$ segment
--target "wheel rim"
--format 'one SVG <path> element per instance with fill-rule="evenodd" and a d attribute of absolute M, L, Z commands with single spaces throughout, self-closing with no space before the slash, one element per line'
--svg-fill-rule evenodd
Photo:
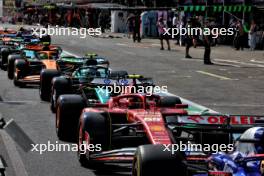
<path fill-rule="evenodd" d="M 133 166 L 132 176 L 140 176 L 139 163 L 137 158 L 135 156 L 134 160 L 135 159 Z"/>
<path fill-rule="evenodd" d="M 56 102 L 55 104 L 56 100 L 56 90 L 53 90 L 52 99 L 51 100 L 53 101 L 51 101 L 53 108 L 56 108 Z"/>
<path fill-rule="evenodd" d="M 84 133 L 85 137 L 84 135 L 84 141 L 83 141 L 87 147 L 89 144 L 88 136 L 85 134 L 89 134 L 88 133 Z M 90 154 L 88 148 L 85 152 L 85 156 L 87 160 L 89 160 Z"/>
<path fill-rule="evenodd" d="M 42 86 L 40 82 L 39 88 L 39 92 L 40 98 L 42 95 L 41 86 Z"/>
<path fill-rule="evenodd" d="M 60 119 L 59 121 L 59 119 L 60 109 L 58 106 L 56 114 L 56 125 L 55 123 L 56 127 L 56 132 L 58 135 L 59 124 Z"/>
<path fill-rule="evenodd" d="M 80 123 L 79 129 L 79 133 L 78 144 L 79 144 L 78 151 L 78 155 L 80 159 L 82 154 L 82 158 L 83 157 L 85 157 L 86 160 L 89 160 L 89 150 L 86 150 L 84 154 L 83 153 L 81 154 L 81 152 L 85 151 L 84 150 L 83 145 L 88 145 L 88 140 L 85 136 L 82 128 L 82 126 Z M 81 150 L 83 151 L 80 151 Z"/>
<path fill-rule="evenodd" d="M 15 70 L 14 75 L 14 79 L 17 80 L 17 72 Z"/>
<path fill-rule="evenodd" d="M 81 157 L 80 148 L 82 144 L 83 140 L 83 135 L 81 126 L 80 124 L 79 131 L 79 137 L 78 142 L 79 146 L 78 149 L 78 153 L 79 159 Z"/>

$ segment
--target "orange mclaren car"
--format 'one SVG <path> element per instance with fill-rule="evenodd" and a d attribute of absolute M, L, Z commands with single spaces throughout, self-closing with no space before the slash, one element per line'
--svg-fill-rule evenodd
<path fill-rule="evenodd" d="M 14 63 L 14 76 L 13 80 L 15 86 L 20 86 L 18 87 L 24 86 L 27 84 L 39 84 L 40 80 L 40 74 L 42 69 L 58 70 L 57 69 L 57 65 L 56 61 L 59 57 L 59 51 L 54 48 L 54 50 L 50 49 L 49 49 L 38 51 L 38 46 L 32 46 L 32 48 L 28 47 L 22 50 L 20 59 L 16 59 Z"/>

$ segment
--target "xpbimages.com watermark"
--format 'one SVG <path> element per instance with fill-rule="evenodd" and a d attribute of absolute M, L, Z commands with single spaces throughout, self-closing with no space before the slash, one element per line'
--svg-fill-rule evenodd
<path fill-rule="evenodd" d="M 101 144 L 89 144 L 83 143 L 79 145 L 77 144 L 71 144 L 59 143 L 57 140 L 55 143 L 51 143 L 49 140 L 46 144 L 42 143 L 43 144 L 31 144 L 32 147 L 31 152 L 36 152 L 40 154 L 41 155 L 45 153 L 46 152 L 80 152 L 80 154 L 84 154 L 88 151 L 93 152 L 98 152 L 102 151 L 102 149 Z"/>
<path fill-rule="evenodd" d="M 47 28 L 41 27 L 36 27 L 32 28 L 32 34 L 40 37 L 48 35 L 53 36 L 53 35 L 60 36 L 78 36 L 81 38 L 85 38 L 88 36 L 98 36 L 102 35 L 102 31 L 101 28 L 77 28 L 59 27 L 57 24 L 55 27 L 48 25 L 48 27 Z"/>
<path fill-rule="evenodd" d="M 129 93 L 135 94 L 139 93 L 140 94 L 146 94 L 146 96 L 150 96 L 153 94 L 168 93 L 168 91 L 167 86 L 145 86 L 137 85 L 139 86 L 134 86 L 122 85 L 114 84 L 110 86 L 97 86 L 98 90 L 99 90 L 98 92 L 107 95 L 116 94 L 116 95 L 120 94 L 124 94 Z"/>
<path fill-rule="evenodd" d="M 163 35 L 171 36 L 171 38 L 174 38 L 179 35 L 182 36 L 188 35 L 191 36 L 212 36 L 212 38 L 216 38 L 221 35 L 221 36 L 226 35 L 233 36 L 235 33 L 235 28 L 203 28 L 195 27 L 197 28 L 187 27 L 188 28 L 182 27 L 178 27 L 180 28 L 163 28 L 164 32 Z"/>
<path fill-rule="evenodd" d="M 164 147 L 163 150 L 164 152 L 167 151 L 172 153 L 173 154 L 180 151 L 183 152 L 203 152 L 210 153 L 227 152 L 232 152 L 234 149 L 234 144 L 197 144 L 191 143 L 189 140 L 187 143 L 183 143 L 181 140 L 178 144 L 164 144 L 163 147 Z"/>

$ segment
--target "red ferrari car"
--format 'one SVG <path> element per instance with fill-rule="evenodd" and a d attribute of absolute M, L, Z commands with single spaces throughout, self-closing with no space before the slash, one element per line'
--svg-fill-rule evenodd
<path fill-rule="evenodd" d="M 172 139 L 170 136 L 170 132 L 166 129 L 164 117 L 168 118 L 180 115 L 186 115 L 187 113 L 186 109 L 187 105 L 182 104 L 180 99 L 178 97 L 170 96 L 164 96 L 154 95 L 148 96 L 144 94 L 124 94 L 112 98 L 105 104 L 98 104 L 93 107 L 89 107 L 85 108 L 85 100 L 78 95 L 63 95 L 59 97 L 56 118 L 56 122 L 57 134 L 60 139 L 78 138 L 79 149 L 79 153 L 78 153 L 81 164 L 100 162 L 132 162 L 135 150 L 137 146 L 145 144 L 170 144 Z M 91 150 L 87 149 L 87 145 L 94 148 Z"/>

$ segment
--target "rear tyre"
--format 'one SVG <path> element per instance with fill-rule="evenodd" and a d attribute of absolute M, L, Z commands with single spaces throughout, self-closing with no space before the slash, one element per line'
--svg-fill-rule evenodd
<path fill-rule="evenodd" d="M 20 79 L 24 77 L 27 66 L 25 60 L 21 59 L 17 59 L 16 61 L 15 59 L 14 68 L 14 73 L 13 82 L 15 86 L 20 87 L 24 87 L 25 85 L 26 84 L 18 79 Z"/>
<path fill-rule="evenodd" d="M 144 146 L 139 146 L 136 152 L 133 163 L 132 170 L 132 176 L 143 176 L 160 175 L 173 176 L 177 175 L 182 176 L 186 176 L 187 174 L 187 169 L 185 165 L 183 164 L 184 158 L 182 154 L 178 152 L 172 154 L 171 151 L 163 150 L 166 148 L 162 145 L 142 145 Z"/>
<path fill-rule="evenodd" d="M 1 48 L 1 58 L 2 58 L 1 62 L 0 67 L 2 70 L 6 70 L 7 58 L 10 53 L 10 52 L 9 48 Z"/>
<path fill-rule="evenodd" d="M 22 57 L 19 55 L 15 54 L 13 55 L 14 54 L 8 56 L 7 71 L 7 75 L 10 80 L 12 80 L 14 77 L 14 70 L 15 72 L 14 68 L 15 70 L 14 63 L 15 65 L 15 60 L 19 59 Z"/>
<path fill-rule="evenodd" d="M 51 104 L 50 107 L 52 112 L 54 113 L 56 112 L 57 104 L 57 100 L 60 95 L 66 94 L 70 94 L 72 92 L 71 89 L 71 82 L 67 79 L 64 77 L 54 77 L 52 81 L 51 96 L 50 100 Z"/>
<path fill-rule="evenodd" d="M 61 95 L 58 99 L 58 104 L 56 114 L 56 129 L 57 135 L 60 140 L 71 141 L 77 142 L 78 136 L 78 129 L 79 119 L 82 111 L 85 106 L 85 103 L 83 98 L 79 95 Z"/>
<path fill-rule="evenodd" d="M 41 71 L 40 76 L 40 80 L 39 93 L 41 100 L 45 101 L 49 101 L 50 100 L 51 92 L 51 82 L 53 78 L 60 75 L 61 74 L 57 71 L 59 70 L 49 70 L 45 69 Z"/>
<path fill-rule="evenodd" d="M 107 115 L 103 116 L 105 115 L 90 112 L 86 112 L 81 115 L 79 129 L 79 140 L 78 138 L 79 149 L 83 149 L 78 151 L 79 162 L 80 162 L 82 166 L 91 167 L 97 167 L 99 163 L 96 164 L 96 163 L 89 159 L 90 154 L 91 152 L 87 150 L 85 151 L 81 144 L 89 145 L 90 144 L 94 145 L 97 152 L 99 152 L 107 150 L 110 148 L 111 141 L 110 120 L 109 120 Z"/>

